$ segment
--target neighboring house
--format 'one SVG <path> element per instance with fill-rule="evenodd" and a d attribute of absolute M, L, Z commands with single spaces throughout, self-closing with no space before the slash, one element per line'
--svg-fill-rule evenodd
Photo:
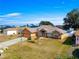
<path fill-rule="evenodd" d="M 17 35 L 18 33 L 18 28 L 6 28 L 8 29 L 4 29 L 3 33 L 6 35 Z"/>
<path fill-rule="evenodd" d="M 26 27 L 22 32 L 22 36 L 28 38 L 30 38 L 31 33 Z"/>
<path fill-rule="evenodd" d="M 78 29 L 75 33 L 76 40 L 75 43 L 77 45 L 79 45 L 79 31 Z"/>
<path fill-rule="evenodd" d="M 61 42 L 65 42 L 68 37 L 72 37 L 75 33 L 74 29 L 73 31 L 69 31 L 61 35 Z"/>
<path fill-rule="evenodd" d="M 29 30 L 31 33 L 31 39 L 34 40 L 37 38 L 37 28 L 29 28 Z"/>
<path fill-rule="evenodd" d="M 41 25 L 41 26 L 33 28 L 24 28 L 20 30 L 20 28 L 18 31 L 13 29 L 9 30 L 8 28 L 7 30 L 5 29 L 7 31 L 3 32 L 8 34 L 6 35 L 18 34 L 16 33 L 21 33 L 21 36 L 28 38 L 32 37 L 30 38 L 34 39 L 38 37 L 43 37 L 56 38 L 60 38 L 61 36 L 61 34 L 65 33 L 65 31 L 59 28 L 49 25 Z"/>
<path fill-rule="evenodd" d="M 60 38 L 61 34 L 65 33 L 65 31 L 59 28 L 49 25 L 42 25 L 38 27 L 37 32 L 38 37 L 47 37 L 56 38 Z"/>
<path fill-rule="evenodd" d="M 25 28 L 22 33 L 23 33 L 23 37 L 29 38 L 32 37 L 30 38 L 35 39 L 37 36 L 37 28 Z"/>
<path fill-rule="evenodd" d="M 56 38 L 56 39 L 61 38 L 61 35 L 65 33 L 65 31 L 57 27 L 49 25 L 41 25 L 41 26 L 33 28 L 12 28 L 4 29 L 4 34 L 7 35 L 17 35 L 18 33 L 18 36 L 24 36 L 22 37 L 30 38 L 31 37 L 32 38 L 43 37 Z M 19 34 L 20 34 L 21 35 L 19 35 Z"/>

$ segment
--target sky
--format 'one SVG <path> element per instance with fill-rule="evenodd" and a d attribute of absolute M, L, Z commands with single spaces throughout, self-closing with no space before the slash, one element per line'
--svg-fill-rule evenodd
<path fill-rule="evenodd" d="M 55 25 L 62 25 L 63 23 L 63 19 L 66 15 L 66 14 L 72 10 L 72 9 L 79 8 L 79 0 L 0 0 L 0 25 L 24 25 L 34 23 L 32 24 L 37 24 L 41 21 L 49 21 L 53 23 Z"/>

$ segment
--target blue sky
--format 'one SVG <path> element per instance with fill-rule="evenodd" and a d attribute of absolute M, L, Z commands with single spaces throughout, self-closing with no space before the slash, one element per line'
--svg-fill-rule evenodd
<path fill-rule="evenodd" d="M 50 21 L 56 25 L 61 24 L 63 24 L 63 19 L 69 11 L 70 11 L 75 8 L 79 8 L 79 0 L 0 0 L 0 25 L 23 25 L 29 23 L 37 24 L 38 23 L 43 20 L 46 21 L 44 20 L 49 21 Z"/>

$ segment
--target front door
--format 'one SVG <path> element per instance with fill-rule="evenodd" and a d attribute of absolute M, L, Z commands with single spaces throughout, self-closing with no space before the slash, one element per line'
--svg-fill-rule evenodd
<path fill-rule="evenodd" d="M 42 37 L 46 37 L 47 36 L 46 31 L 42 30 L 41 33 Z"/>

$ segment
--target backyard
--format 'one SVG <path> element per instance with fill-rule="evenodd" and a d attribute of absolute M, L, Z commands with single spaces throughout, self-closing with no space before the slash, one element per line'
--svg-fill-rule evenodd
<path fill-rule="evenodd" d="M 46 38 L 41 40 L 36 40 L 35 43 L 28 42 L 26 41 L 22 43 L 22 42 L 18 44 L 14 45 L 10 47 L 9 48 L 9 49 L 4 52 L 3 57 L 2 59 L 60 59 L 58 58 L 64 59 L 68 59 L 68 57 L 72 56 L 72 52 L 74 48 L 70 45 L 66 45 L 62 44 L 59 40 Z"/>

